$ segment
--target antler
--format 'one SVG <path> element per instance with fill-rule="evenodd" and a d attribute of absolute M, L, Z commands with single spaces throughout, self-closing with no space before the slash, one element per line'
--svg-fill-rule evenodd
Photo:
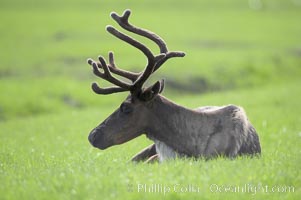
<path fill-rule="evenodd" d="M 144 29 L 131 25 L 128 20 L 131 13 L 131 10 L 126 10 L 122 16 L 118 16 L 115 12 L 111 13 L 111 17 L 123 28 L 138 35 L 143 36 L 155 42 L 158 46 L 160 50 L 160 54 L 155 56 L 150 49 L 140 42 L 110 26 L 105 27 L 107 31 L 116 37 L 133 46 L 140 50 L 147 58 L 147 64 L 144 70 L 139 73 L 135 73 L 120 69 L 115 65 L 113 53 L 109 51 L 109 64 L 106 63 L 105 59 L 101 56 L 99 56 L 99 62 L 95 62 L 93 59 L 88 59 L 88 63 L 93 67 L 93 71 L 95 75 L 103 79 L 108 81 L 116 86 L 105 88 L 100 88 L 96 83 L 92 83 L 92 90 L 98 94 L 109 94 L 119 92 L 130 91 L 133 93 L 139 93 L 142 89 L 143 85 L 150 75 L 162 66 L 162 64 L 170 58 L 175 57 L 183 57 L 185 54 L 182 52 L 177 52 L 175 51 L 169 52 L 165 43 L 164 40 L 154 33 Z M 112 76 L 111 72 L 122 77 L 129 79 L 133 83 L 128 83 L 118 79 Z M 103 72 L 102 72 L 98 69 L 103 69 Z"/>

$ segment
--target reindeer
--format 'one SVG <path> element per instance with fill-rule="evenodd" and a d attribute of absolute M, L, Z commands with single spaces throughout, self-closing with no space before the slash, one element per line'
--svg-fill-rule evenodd
<path fill-rule="evenodd" d="M 241 155 L 257 155 L 261 153 L 261 149 L 258 136 L 254 128 L 249 121 L 243 108 L 234 105 L 220 106 L 208 106 L 197 108 L 193 110 L 180 106 L 161 95 L 164 87 L 164 81 L 160 80 L 148 87 L 142 87 L 148 78 L 164 64 L 169 58 L 184 57 L 184 52 L 169 51 L 163 39 L 154 33 L 130 24 L 129 19 L 131 12 L 130 10 L 126 10 L 121 17 L 115 13 L 111 13 L 111 17 L 124 29 L 138 35 L 148 38 L 157 44 L 160 50 L 159 55 L 154 55 L 151 50 L 141 43 L 111 26 L 107 26 L 106 30 L 116 37 L 138 49 L 147 57 L 147 63 L 145 69 L 139 73 L 135 73 L 118 68 L 115 63 L 113 52 L 109 52 L 109 63 L 101 56 L 98 57 L 99 63 L 89 58 L 88 62 L 92 67 L 95 75 L 115 85 L 110 87 L 104 88 L 99 87 L 97 83 L 92 83 L 92 89 L 95 93 L 105 95 L 116 93 L 129 91 L 129 94 L 117 110 L 113 113 L 99 125 L 90 132 L 88 139 L 93 146 L 103 150 L 114 145 L 122 144 L 144 134 L 155 143 L 140 152 L 131 159 L 133 161 L 145 161 L 149 162 L 157 160 L 161 162 L 165 160 L 178 157 L 209 158 L 213 158 L 217 156 L 223 156 L 232 158 Z M 114 74 L 124 78 L 120 79 L 113 76 Z"/>

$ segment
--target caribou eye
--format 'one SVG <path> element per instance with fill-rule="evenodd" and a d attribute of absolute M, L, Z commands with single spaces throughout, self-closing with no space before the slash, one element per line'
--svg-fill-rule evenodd
<path fill-rule="evenodd" d="M 123 113 L 128 114 L 132 112 L 133 110 L 133 108 L 131 104 L 129 103 L 122 103 L 120 107 L 120 111 Z"/>

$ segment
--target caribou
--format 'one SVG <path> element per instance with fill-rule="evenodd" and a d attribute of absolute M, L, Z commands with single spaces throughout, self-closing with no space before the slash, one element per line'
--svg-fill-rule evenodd
<path fill-rule="evenodd" d="M 144 149 L 130 160 L 137 162 L 144 161 L 148 162 L 157 161 L 161 162 L 168 159 L 186 157 L 210 159 L 218 156 L 222 156 L 232 158 L 242 155 L 259 155 L 261 152 L 261 148 L 258 135 L 255 129 L 249 121 L 243 108 L 235 105 L 217 106 L 207 106 L 194 109 L 186 108 L 175 103 L 165 97 L 161 94 L 164 88 L 164 80 L 159 80 L 149 87 L 144 87 L 145 83 L 153 73 L 159 69 L 168 59 L 179 57 L 184 57 L 185 53 L 177 51 L 169 51 L 166 44 L 162 38 L 156 34 L 148 30 L 132 25 L 129 21 L 131 11 L 127 10 L 120 16 L 112 11 L 111 16 L 123 29 L 151 40 L 159 47 L 160 53 L 156 55 L 147 47 L 142 43 L 131 37 L 121 32 L 112 26 L 108 25 L 105 29 L 114 36 L 134 47 L 140 50 L 147 57 L 147 64 L 143 71 L 139 73 L 131 72 L 117 67 L 115 61 L 113 52 L 109 52 L 108 59 L 108 63 L 103 56 L 98 56 L 98 62 L 92 59 L 88 59 L 88 64 L 92 66 L 93 72 L 96 76 L 113 84 L 112 86 L 103 88 L 96 83 L 92 83 L 92 90 L 97 94 L 105 95 L 128 91 L 130 95 L 121 103 L 120 107 L 99 125 L 90 132 L 88 139 L 93 146 L 102 150 L 106 149 L 114 145 L 118 145 L 124 143 L 144 134 L 155 143 Z"/>

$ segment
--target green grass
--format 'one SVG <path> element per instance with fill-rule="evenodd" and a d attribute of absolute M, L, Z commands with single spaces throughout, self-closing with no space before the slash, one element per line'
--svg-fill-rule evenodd
<path fill-rule="evenodd" d="M 76 199 L 97 199 L 101 198 L 114 199 L 115 197 L 127 199 L 136 198 L 152 199 L 162 197 L 163 193 L 150 193 L 138 192 L 138 184 L 161 184 L 167 187 L 173 187 L 176 183 L 182 186 L 193 185 L 200 188 L 201 193 L 183 193 L 171 192 L 165 195 L 171 199 L 183 197 L 192 198 L 201 197 L 205 199 L 216 197 L 226 197 L 236 199 L 249 198 L 253 196 L 259 199 L 266 198 L 297 199 L 300 194 L 300 175 L 299 171 L 300 155 L 300 127 L 301 119 L 299 115 L 298 99 L 287 98 L 291 91 L 297 89 L 300 81 L 284 86 L 278 84 L 278 94 L 274 92 L 275 87 L 267 87 L 257 90 L 242 90 L 212 95 L 198 96 L 187 96 L 178 101 L 189 107 L 197 106 L 200 102 L 217 104 L 232 102 L 240 105 L 248 95 L 254 96 L 251 100 L 243 104 L 251 120 L 259 132 L 263 150 L 261 158 L 240 158 L 233 160 L 221 158 L 209 161 L 179 160 L 154 165 L 140 164 L 135 165 L 127 162 L 131 156 L 150 143 L 144 136 L 121 146 L 117 146 L 105 151 L 94 150 L 87 142 L 87 131 L 111 112 L 110 108 L 90 109 L 79 111 L 68 112 L 58 115 L 53 114 L 30 118 L 13 120 L 1 125 L 2 136 L 1 145 L 1 179 L 2 183 L 0 192 L 5 199 L 35 198 L 40 199 L 46 198 L 59 199 L 69 198 Z M 210 193 L 211 184 L 235 186 L 243 186 L 244 184 L 268 186 L 294 186 L 295 193 L 265 193 L 261 191 L 256 194 L 248 193 Z M 127 192 L 129 183 L 133 188 L 133 192 Z M 270 96 L 272 100 L 265 99 L 264 95 Z M 299 90 L 295 95 L 301 95 Z"/>
<path fill-rule="evenodd" d="M 300 3 L 296 1 L 278 0 L 264 0 L 260 10 L 250 9 L 248 2 L 256 1 L 224 0 L 216 2 L 206 0 L 172 1 L 120 1 L 60 1 L 56 0 L 39 2 L 34 1 L 2 0 L 0 4 L 0 156 L 0 199 L 183 199 L 300 199 L 301 195 L 300 157 L 301 135 L 300 99 L 301 95 L 301 48 Z M 182 159 L 154 165 L 128 163 L 128 159 L 151 142 L 143 136 L 127 143 L 102 151 L 92 148 L 87 139 L 89 131 L 102 121 L 118 107 L 127 94 L 120 94 L 103 97 L 93 94 L 90 88 L 90 82 L 97 80 L 92 74 L 89 66 L 85 62 L 88 57 L 96 58 L 100 54 L 105 55 L 112 49 L 116 54 L 116 62 L 122 68 L 138 71 L 144 67 L 145 59 L 137 50 L 109 35 L 103 28 L 108 24 L 117 25 L 108 17 L 111 11 L 121 12 L 128 7 L 133 10 L 131 22 L 152 30 L 162 36 L 166 41 L 170 50 L 182 50 L 186 52 L 186 57 L 172 60 L 165 64 L 152 79 L 166 78 L 165 96 L 182 105 L 192 108 L 207 105 L 237 104 L 244 107 L 250 120 L 259 133 L 263 155 L 259 158 L 239 158 L 232 160 L 221 158 L 209 161 Z M 268 187 L 268 191 L 230 192 L 211 192 L 215 185 L 227 187 Z M 137 190 L 145 183 L 149 189 L 155 185 L 161 189 L 169 187 L 171 191 L 167 193 Z M 290 192 L 271 192 L 273 186 L 295 188 Z M 186 186 L 194 187 L 200 192 L 181 192 L 180 188 Z M 142 39 L 152 50 L 157 51 L 156 46 Z"/>

